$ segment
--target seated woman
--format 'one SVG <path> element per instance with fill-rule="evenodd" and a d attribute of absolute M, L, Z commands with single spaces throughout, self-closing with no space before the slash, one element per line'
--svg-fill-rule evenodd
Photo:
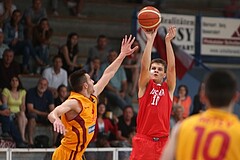
<path fill-rule="evenodd" d="M 110 143 L 109 142 L 114 139 L 115 136 L 116 138 L 117 128 L 117 123 L 116 121 L 112 122 L 110 118 L 112 116 L 106 117 L 106 105 L 103 103 L 99 103 L 98 106 L 98 112 L 97 123 L 96 123 L 94 136 L 92 140 L 96 142 L 97 147 L 109 147 L 110 145 Z M 104 141 L 101 140 L 103 139 L 96 139 L 99 137 L 106 137 L 106 140 Z"/>
<path fill-rule="evenodd" d="M 79 37 L 77 33 L 71 33 L 68 35 L 67 42 L 67 43 L 61 47 L 59 51 L 59 55 L 60 55 L 63 61 L 63 67 L 68 73 L 68 75 L 76 70 L 81 68 L 81 65 L 77 63 L 78 56 L 79 52 L 78 43 L 78 39 Z"/>
<path fill-rule="evenodd" d="M 9 88 L 4 88 L 2 94 L 3 105 L 6 106 L 3 108 L 8 108 L 10 111 L 11 112 L 10 117 L 10 121 L 12 121 L 16 120 L 20 132 L 21 138 L 23 142 L 26 142 L 25 133 L 25 131 L 27 123 L 27 119 L 25 113 L 26 108 L 25 103 L 25 98 L 26 92 L 23 88 L 19 78 L 17 76 L 13 76 L 11 79 Z M 13 138 L 15 137 L 12 134 Z M 16 134 L 17 134 L 18 133 L 13 133 Z M 14 135 L 16 136 L 18 135 Z"/>
<path fill-rule="evenodd" d="M 111 114 L 108 118 L 106 115 L 106 107 L 105 103 L 100 102 L 98 105 L 97 116 L 98 116 L 96 122 L 94 135 L 88 147 L 110 147 L 110 141 L 114 139 L 115 136 L 116 138 L 117 128 L 117 121 L 116 121 L 113 123 L 110 118 L 113 118 Z M 113 159 L 112 156 L 112 154 L 107 152 L 103 152 L 99 154 L 91 153 L 87 153 L 85 154 L 86 158 L 91 160 L 96 159 L 102 160 L 109 159 Z M 100 159 L 99 157 L 100 155 Z"/>
<path fill-rule="evenodd" d="M 190 110 L 192 102 L 192 100 L 190 96 L 188 96 L 188 87 L 185 85 L 180 85 L 177 90 L 177 94 L 179 95 L 175 96 L 174 95 L 173 101 L 173 105 L 179 105 L 183 107 L 184 109 L 183 118 L 187 118 L 189 115 Z"/>

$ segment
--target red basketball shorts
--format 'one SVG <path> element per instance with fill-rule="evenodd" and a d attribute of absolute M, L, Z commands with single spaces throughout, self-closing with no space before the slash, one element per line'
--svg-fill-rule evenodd
<path fill-rule="evenodd" d="M 151 137 L 144 135 L 137 134 L 133 139 L 132 141 L 133 147 L 130 158 L 130 160 L 159 160 L 163 149 L 168 139 L 168 137 L 167 136 L 158 138 L 156 137 Z"/>

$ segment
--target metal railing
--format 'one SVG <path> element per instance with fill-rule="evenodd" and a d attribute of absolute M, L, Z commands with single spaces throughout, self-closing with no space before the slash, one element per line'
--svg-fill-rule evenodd
<path fill-rule="evenodd" d="M 13 154 L 20 153 L 28 154 L 43 153 L 53 153 L 55 149 L 56 148 L 0 148 L 0 152 L 2 156 L 1 155 L 0 160 L 11 160 L 26 159 L 27 156 L 22 156 L 24 155 L 17 157 L 19 158 L 14 157 Z M 120 160 L 119 157 L 119 152 L 131 152 L 132 148 L 115 148 L 112 147 L 108 148 L 88 148 L 86 149 L 86 153 L 91 152 L 97 153 L 104 152 L 111 152 L 112 154 L 112 160 Z M 35 160 L 36 160 L 41 157 L 34 157 Z M 5 156 L 4 154 L 5 152 Z M 43 157 L 42 159 L 44 159 Z"/>

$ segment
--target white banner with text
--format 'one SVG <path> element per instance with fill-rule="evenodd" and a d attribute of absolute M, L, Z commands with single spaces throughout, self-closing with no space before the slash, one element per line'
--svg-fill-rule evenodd
<path fill-rule="evenodd" d="M 201 38 L 201 45 L 200 43 L 201 49 L 201 55 L 216 56 L 229 56 L 240 57 L 240 19 L 224 18 L 223 18 L 202 17 L 201 20 L 201 34 L 200 32 Z"/>

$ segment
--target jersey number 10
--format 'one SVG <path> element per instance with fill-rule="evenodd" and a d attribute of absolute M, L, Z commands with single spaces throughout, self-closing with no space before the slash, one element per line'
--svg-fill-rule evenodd
<path fill-rule="evenodd" d="M 199 148 L 201 144 L 202 140 L 203 142 L 203 153 L 201 153 L 204 159 L 207 160 L 212 160 L 219 159 L 217 160 L 223 159 L 225 158 L 228 147 L 229 146 L 230 138 L 228 134 L 220 130 L 215 130 L 208 133 L 205 139 L 203 139 L 203 136 L 205 133 L 206 132 L 204 127 L 199 127 L 198 125 L 195 129 L 196 133 L 197 131 L 197 136 L 193 152 L 192 159 L 197 159 L 199 152 Z M 218 154 L 213 155 L 215 156 L 209 154 L 211 144 L 216 137 L 221 139 L 222 140 L 221 142 L 222 144 L 218 146 L 213 144 L 215 148 L 215 150 L 218 149 Z"/>

